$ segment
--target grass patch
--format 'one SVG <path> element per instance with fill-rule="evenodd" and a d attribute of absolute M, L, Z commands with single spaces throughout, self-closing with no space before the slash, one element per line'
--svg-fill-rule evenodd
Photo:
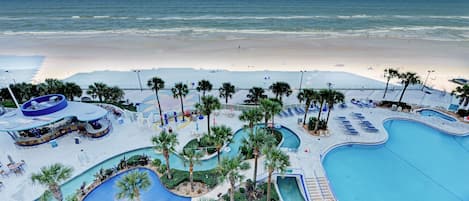
<path fill-rule="evenodd" d="M 267 183 L 264 183 L 258 186 L 257 186 L 256 190 L 258 195 L 258 199 L 251 199 L 254 201 L 266 201 L 267 187 Z M 235 192 L 234 199 L 234 200 L 239 201 L 248 201 L 248 195 L 250 192 L 244 188 L 240 188 Z M 278 193 L 275 188 L 273 182 L 271 185 L 271 201 L 279 201 L 280 199 Z M 228 201 L 230 200 L 229 194 L 226 194 L 222 196 L 223 200 Z"/>
<path fill-rule="evenodd" d="M 215 145 L 214 145 L 211 143 L 210 143 L 207 135 L 204 135 L 200 140 L 200 142 L 199 143 L 197 139 L 194 139 L 188 142 L 184 147 L 184 150 L 186 147 L 190 147 L 195 146 L 199 148 L 203 148 L 204 152 L 205 151 L 205 147 L 210 147 L 206 149 L 208 150 L 207 151 L 208 155 L 215 153 L 216 151 Z"/>
<path fill-rule="evenodd" d="M 175 169 L 171 169 L 172 177 L 171 181 L 168 179 L 166 173 L 160 178 L 162 183 L 169 189 L 173 189 L 174 188 L 180 184 L 186 181 L 188 182 L 189 180 L 189 172 Z M 213 170 L 203 171 L 194 171 L 193 174 L 193 178 L 195 182 L 200 182 L 205 184 L 210 188 L 211 188 L 215 187 L 218 183 L 218 174 L 214 168 Z"/>

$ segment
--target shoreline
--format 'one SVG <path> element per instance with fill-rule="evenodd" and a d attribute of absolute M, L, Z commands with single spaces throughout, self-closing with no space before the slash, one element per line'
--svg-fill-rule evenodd
<path fill-rule="evenodd" d="M 418 73 L 423 82 L 429 69 L 435 70 L 428 79 L 427 85 L 437 89 L 451 91 L 456 85 L 447 81 L 453 78 L 463 77 L 469 73 L 469 61 L 465 60 L 469 52 L 469 42 L 452 42 L 421 40 L 414 40 L 383 38 L 356 38 L 314 39 L 303 37 L 276 35 L 263 35 L 240 37 L 233 37 L 237 34 L 225 35 L 214 34 L 210 36 L 197 37 L 181 35 L 171 36 L 150 36 L 126 34 L 112 34 L 108 35 L 88 35 L 57 37 L 52 35 L 40 36 L 0 36 L 0 41 L 3 45 L 0 49 L 0 55 L 41 55 L 45 57 L 44 62 L 33 79 L 36 83 L 50 77 L 65 79 L 77 73 L 107 70 L 120 71 L 130 71 L 136 69 L 171 68 L 189 67 L 196 69 L 242 71 L 297 71 L 303 70 L 312 71 L 331 71 L 352 73 L 383 82 L 383 69 L 390 67 L 397 68 L 401 71 L 413 71 Z"/>

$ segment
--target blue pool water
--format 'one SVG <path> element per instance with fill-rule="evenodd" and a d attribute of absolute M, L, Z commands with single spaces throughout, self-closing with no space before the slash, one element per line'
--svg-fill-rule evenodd
<path fill-rule="evenodd" d="M 120 154 L 104 161 L 93 167 L 62 185 L 61 187 L 65 197 L 72 194 L 85 182 L 89 185 L 94 179 L 94 175 L 102 168 L 111 168 L 118 164 L 121 159 L 125 157 L 128 158 L 134 155 L 140 154 L 144 154 L 156 159 L 159 159 L 164 162 L 164 158 L 162 154 L 156 153 L 152 147 L 147 147 Z M 237 156 L 243 139 L 247 137 L 247 133 L 242 129 L 236 131 L 232 139 L 232 142 L 227 145 L 231 148 L 230 152 L 221 152 L 221 158 L 227 157 L 231 158 Z M 279 146 L 291 149 L 297 149 L 300 144 L 300 140 L 292 131 L 285 127 L 278 128 L 284 137 L 284 142 Z M 216 157 L 201 161 L 203 162 L 193 167 L 195 171 L 208 170 L 215 168 L 217 165 L 217 157 Z M 188 167 L 184 165 L 183 161 L 175 154 L 171 154 L 170 157 L 171 168 L 182 170 L 188 170 Z"/>
<path fill-rule="evenodd" d="M 142 171 L 147 172 L 151 180 L 152 184 L 150 188 L 146 191 L 141 191 L 141 200 L 146 201 L 153 201 L 157 200 L 164 201 L 190 201 L 191 198 L 179 196 L 167 190 L 161 183 L 159 178 L 157 174 L 150 170 L 145 168 L 139 168 L 135 171 Z M 108 180 L 102 184 L 85 197 L 84 201 L 109 201 L 116 200 L 115 196 L 119 189 L 115 186 L 117 181 L 118 181 L 129 172 L 124 172 Z"/>
<path fill-rule="evenodd" d="M 418 200 L 433 201 L 454 201 L 469 200 L 469 188 L 467 184 L 469 177 L 467 173 L 469 169 L 469 137 L 461 137 L 453 136 L 418 122 L 406 120 L 388 120 L 383 124 L 389 135 L 389 139 L 384 145 L 374 146 L 342 146 L 329 152 L 323 162 L 327 174 L 337 199 L 343 201 L 368 201 L 372 200 L 387 201 L 414 201 Z"/>
<path fill-rule="evenodd" d="M 305 200 L 301 192 L 299 183 L 297 181 L 297 177 L 293 177 L 287 176 L 284 177 L 280 176 L 278 177 L 277 178 L 277 183 L 280 193 L 279 191 L 281 198 L 282 196 L 283 201 L 305 201 Z"/>
<path fill-rule="evenodd" d="M 421 109 L 423 110 L 419 110 L 418 113 L 423 116 L 437 117 L 445 120 L 453 122 L 457 121 L 456 119 L 452 117 L 441 112 L 429 109 Z"/>

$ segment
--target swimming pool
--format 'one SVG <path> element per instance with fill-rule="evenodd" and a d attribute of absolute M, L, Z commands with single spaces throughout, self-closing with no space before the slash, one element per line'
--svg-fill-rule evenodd
<path fill-rule="evenodd" d="M 146 191 L 141 191 L 141 195 L 140 200 L 145 201 L 154 201 L 156 195 L 158 198 L 158 200 L 184 201 L 190 201 L 192 198 L 179 196 L 167 190 L 162 184 L 157 174 L 150 170 L 145 168 L 139 168 L 129 171 L 140 171 L 147 172 L 150 178 L 151 182 L 150 188 Z M 118 181 L 124 176 L 130 172 L 128 171 L 125 172 L 121 173 L 104 182 L 91 192 L 84 198 L 84 201 L 109 201 L 116 200 L 115 196 L 119 189 L 115 186 L 117 181 Z"/>
<path fill-rule="evenodd" d="M 423 116 L 437 117 L 445 120 L 453 122 L 458 121 L 455 118 L 441 112 L 435 110 L 429 109 L 422 109 L 418 111 L 419 114 Z"/>
<path fill-rule="evenodd" d="M 343 201 L 367 201 L 371 200 L 388 201 L 413 201 L 417 200 L 434 201 L 460 201 L 469 199 L 469 190 L 467 186 L 469 165 L 469 137 L 463 137 L 453 136 L 422 123 L 408 120 L 401 120 L 393 119 L 384 122 L 384 126 L 389 135 L 389 139 L 385 144 L 376 146 L 364 146 L 360 145 L 342 146 L 331 150 L 323 160 L 323 164 L 337 199 Z"/>
<path fill-rule="evenodd" d="M 123 157 L 128 158 L 134 155 L 140 155 L 144 154 L 149 156 L 154 159 L 160 159 L 161 161 L 165 161 L 163 155 L 159 153 L 156 153 L 152 147 L 145 147 L 116 155 L 96 165 L 70 180 L 62 185 L 61 188 L 65 198 L 78 190 L 84 181 L 87 184 L 92 183 L 95 177 L 94 176 L 101 168 L 105 169 L 115 167 Z M 237 156 L 243 140 L 248 136 L 244 129 L 240 129 L 234 133 L 231 144 L 226 145 L 230 148 L 230 152 L 221 151 L 221 158 L 227 157 L 230 158 Z M 281 132 L 284 139 L 280 146 L 290 149 L 296 149 L 299 147 L 300 143 L 299 137 L 286 127 L 281 126 L 278 130 Z M 194 171 L 208 170 L 216 168 L 218 162 L 217 157 L 213 157 L 203 161 L 199 164 L 194 166 Z M 183 160 L 177 155 L 171 152 L 170 157 L 171 168 L 182 170 L 187 170 L 190 168 L 185 166 Z"/>
<path fill-rule="evenodd" d="M 305 199 L 301 190 L 300 185 L 298 182 L 298 178 L 294 176 L 277 176 L 276 184 L 277 184 L 280 196 L 281 196 L 283 201 L 305 201 Z"/>

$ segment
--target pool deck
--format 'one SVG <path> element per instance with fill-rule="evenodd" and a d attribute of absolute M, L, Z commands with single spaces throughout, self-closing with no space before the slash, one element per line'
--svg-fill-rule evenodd
<path fill-rule="evenodd" d="M 113 122 L 114 128 L 110 135 L 99 139 L 82 138 L 80 144 L 74 144 L 74 138 L 77 134 L 73 133 L 57 139 L 59 146 L 52 149 L 49 143 L 29 148 L 16 147 L 8 134 L 0 135 L 0 161 L 5 166 L 7 162 L 7 155 L 11 155 L 14 161 L 25 160 L 27 164 L 25 174 L 16 176 L 11 174 L 7 177 L 0 177 L 4 185 L 0 190 L 0 197 L 12 200 L 32 200 L 38 197 L 45 189 L 41 186 L 32 184 L 30 180 L 31 173 L 36 172 L 43 166 L 58 162 L 74 167 L 73 177 L 106 159 L 118 154 L 141 147 L 152 146 L 150 138 L 162 129 L 155 125 L 147 126 L 141 125 L 126 118 L 123 125 L 118 124 L 115 119 L 111 118 Z M 430 117 L 423 117 L 417 114 L 392 111 L 388 109 L 376 108 L 359 108 L 349 103 L 351 98 L 369 98 L 378 100 L 382 93 L 375 91 L 346 91 L 348 108 L 343 109 L 336 109 L 332 111 L 329 123 L 329 136 L 314 136 L 304 131 L 302 127 L 297 124 L 297 118 L 302 118 L 302 115 L 283 118 L 275 116 L 275 122 L 287 127 L 297 134 L 301 140 L 301 144 L 297 152 L 288 152 L 292 168 L 301 168 L 306 179 L 314 179 L 315 183 L 321 183 L 327 176 L 322 166 L 321 159 L 328 151 L 337 146 L 354 143 L 359 144 L 378 144 L 386 141 L 387 135 L 383 126 L 383 121 L 389 118 L 410 118 L 458 135 L 462 135 L 469 130 L 469 125 L 457 122 L 453 123 Z M 179 144 L 175 150 L 179 152 L 186 143 L 192 139 L 196 138 L 195 131 L 195 123 L 178 123 L 170 122 L 171 126 L 178 134 Z M 231 111 L 224 110 L 216 117 L 216 124 L 225 124 L 229 126 L 235 131 L 243 126 L 243 122 L 238 120 L 239 111 L 235 111 L 235 117 L 230 117 L 226 114 Z M 358 121 L 351 116 L 351 112 L 359 112 L 380 131 L 376 133 L 368 133 L 361 129 Z M 360 133 L 356 136 L 346 135 L 339 122 L 334 119 L 339 116 L 345 116 Z M 229 186 L 225 181 L 203 197 L 208 198 L 216 198 L 219 193 L 226 193 Z M 423 101 L 420 91 L 407 94 L 409 98 L 406 101 L 418 104 Z M 86 163 L 80 163 L 78 156 L 80 149 L 84 149 L 90 160 Z M 435 102 L 435 107 L 446 103 L 436 102 L 439 97 L 427 95 L 425 103 Z M 263 158 L 259 159 L 258 178 L 266 176 L 263 165 Z M 206 131 L 206 119 L 199 122 L 199 133 Z M 247 178 L 251 178 L 254 170 L 250 169 L 242 172 Z M 389 97 L 395 97 L 397 93 L 390 93 Z M 253 159 L 248 162 L 253 166 Z M 317 112 L 309 114 L 316 116 Z M 323 186 L 321 191 L 327 191 Z"/>

